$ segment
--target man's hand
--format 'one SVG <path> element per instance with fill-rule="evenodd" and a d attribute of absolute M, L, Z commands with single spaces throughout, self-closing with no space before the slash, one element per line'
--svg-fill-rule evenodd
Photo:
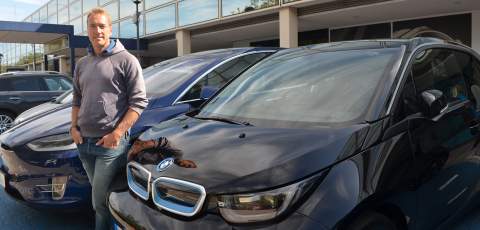
<path fill-rule="evenodd" d="M 83 143 L 83 139 L 79 130 L 75 127 L 71 127 L 70 132 L 70 134 L 75 144 L 81 144 Z"/>
<path fill-rule="evenodd" d="M 96 144 L 98 147 L 98 145 L 102 145 L 104 148 L 108 148 L 113 149 L 117 148 L 120 143 L 121 138 L 126 134 L 124 133 L 122 133 L 116 130 L 114 130 L 114 131 L 102 137 Z"/>

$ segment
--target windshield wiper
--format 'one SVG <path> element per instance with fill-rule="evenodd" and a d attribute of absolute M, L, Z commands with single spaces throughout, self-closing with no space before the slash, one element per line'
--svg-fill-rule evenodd
<path fill-rule="evenodd" d="M 217 121 L 224 122 L 232 124 L 242 125 L 247 126 L 254 126 L 248 122 L 244 121 L 237 121 L 235 120 L 222 117 L 212 116 L 207 117 L 195 116 L 195 118 L 203 120 L 212 120 Z"/>

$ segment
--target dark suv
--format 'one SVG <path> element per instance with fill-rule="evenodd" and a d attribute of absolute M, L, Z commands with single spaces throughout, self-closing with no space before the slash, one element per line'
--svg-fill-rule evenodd
<path fill-rule="evenodd" d="M 56 72 L 38 72 L 25 72 L 13 72 L 5 73 L 0 75 L 0 133 L 2 133 L 11 126 L 16 116 L 26 110 L 40 104 L 54 99 L 66 91 L 72 88 L 72 81 L 70 77 Z"/>
<path fill-rule="evenodd" d="M 156 125 L 142 134 L 130 150 L 130 160 L 126 169 L 128 189 L 115 188 L 108 199 L 111 212 L 120 228 L 151 229 L 339 229 L 343 230 L 398 229 L 435 229 L 448 226 L 472 207 L 478 205 L 480 170 L 480 134 L 478 129 L 480 118 L 480 57 L 468 47 L 431 38 L 418 38 L 409 40 L 352 41 L 317 45 L 279 51 L 260 62 L 229 83 L 198 110 Z"/>

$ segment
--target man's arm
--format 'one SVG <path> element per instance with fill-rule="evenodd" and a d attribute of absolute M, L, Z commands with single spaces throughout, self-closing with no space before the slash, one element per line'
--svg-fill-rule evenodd
<path fill-rule="evenodd" d="M 97 145 L 101 145 L 106 148 L 115 148 L 119 145 L 120 141 L 120 140 L 125 134 L 133 125 L 136 122 L 140 115 L 135 111 L 130 108 L 128 110 L 117 127 L 110 133 L 106 135 L 95 144 Z"/>
<path fill-rule="evenodd" d="M 78 127 L 77 123 L 78 119 L 78 115 L 80 107 L 78 106 L 72 106 L 72 110 L 71 117 L 72 122 L 71 123 L 70 134 L 75 144 L 79 144 L 83 143 L 81 134 L 77 127 Z"/>

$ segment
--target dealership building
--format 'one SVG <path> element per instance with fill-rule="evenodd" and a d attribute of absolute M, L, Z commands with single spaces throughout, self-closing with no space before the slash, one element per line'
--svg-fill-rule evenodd
<path fill-rule="evenodd" d="M 400 38 L 418 35 L 427 36 L 432 30 L 472 47 L 480 53 L 480 1 L 476 0 L 142 0 L 139 6 L 139 29 L 143 48 L 137 53 L 144 67 L 169 58 L 211 49 L 250 46 L 295 47 L 305 45 L 359 39 Z M 100 6 L 107 10 L 112 16 L 113 36 L 132 40 L 136 38 L 136 6 L 133 0 L 51 0 L 24 19 L 21 25 L 55 25 L 62 26 L 69 25 L 72 35 L 64 34 L 42 37 L 43 33 L 20 36 L 11 31 L 0 32 L 0 53 L 4 55 L 0 62 L 4 66 L 23 66 L 29 69 L 44 69 L 71 72 L 73 61 L 86 54 L 87 15 L 92 8 Z M 134 44 L 129 48 L 133 54 L 137 52 Z M 75 42 L 79 40 L 86 41 L 82 43 Z"/>

